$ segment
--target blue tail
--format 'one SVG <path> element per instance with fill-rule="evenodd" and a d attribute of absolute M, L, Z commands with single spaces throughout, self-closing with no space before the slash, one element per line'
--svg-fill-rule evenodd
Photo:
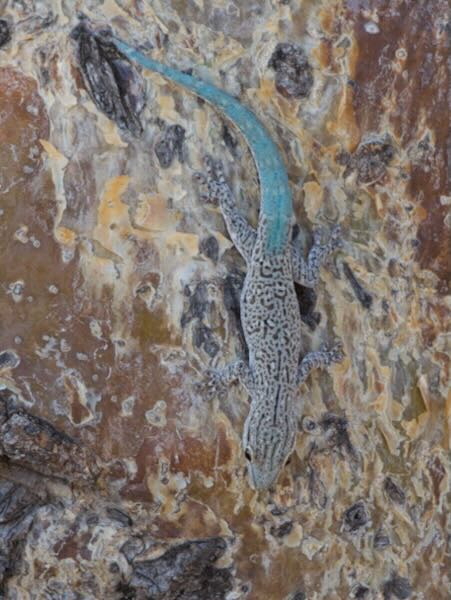
<path fill-rule="evenodd" d="M 127 56 L 149 70 L 157 72 L 166 78 L 181 85 L 220 109 L 242 132 L 250 147 L 256 164 L 260 180 L 261 190 L 261 209 L 266 217 L 268 224 L 266 245 L 268 250 L 272 253 L 282 252 L 288 242 L 292 212 L 292 201 L 286 169 L 280 153 L 263 124 L 256 117 L 253 113 L 232 96 L 216 87 L 147 57 L 117 38 L 113 38 L 117 48 Z"/>

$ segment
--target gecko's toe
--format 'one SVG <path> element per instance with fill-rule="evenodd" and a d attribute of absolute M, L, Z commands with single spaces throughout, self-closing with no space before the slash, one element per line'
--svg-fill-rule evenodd
<path fill-rule="evenodd" d="M 212 175 L 214 171 L 215 164 L 213 159 L 210 154 L 206 154 L 203 159 L 206 171 L 208 175 Z"/>
<path fill-rule="evenodd" d="M 319 228 L 314 229 L 313 234 L 313 239 L 314 245 L 318 246 L 322 245 L 323 233 L 323 228 L 319 227 Z"/>
<path fill-rule="evenodd" d="M 193 173 L 193 179 L 202 185 L 206 185 L 207 183 L 207 179 L 204 173 L 200 172 L 201 171 L 197 171 Z"/>
<path fill-rule="evenodd" d="M 207 203 L 214 204 L 215 201 L 214 200 L 209 193 L 201 193 L 199 196 L 201 202 L 204 203 L 209 204 Z"/>
<path fill-rule="evenodd" d="M 223 165 L 221 160 L 217 160 L 215 161 L 214 162 L 214 172 L 217 180 L 221 183 L 225 182 L 224 170 Z"/>
<path fill-rule="evenodd" d="M 329 352 L 329 347 L 327 343 L 322 343 L 319 348 L 319 352 L 325 352 L 325 353 Z"/>
<path fill-rule="evenodd" d="M 341 230 L 341 226 L 339 225 L 335 225 L 331 230 L 331 237 L 334 238 L 340 237 L 342 232 Z"/>

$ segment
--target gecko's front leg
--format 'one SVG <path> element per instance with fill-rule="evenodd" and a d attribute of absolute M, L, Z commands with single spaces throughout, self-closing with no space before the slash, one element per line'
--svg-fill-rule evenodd
<path fill-rule="evenodd" d="M 326 243 L 322 243 L 322 238 L 320 230 L 314 233 L 314 243 L 309 252 L 307 260 L 303 259 L 300 246 L 292 244 L 292 268 L 294 281 L 306 287 L 315 287 L 318 282 L 320 267 L 331 254 L 342 245 L 341 234 L 341 230 L 338 225 L 331 230 L 329 239 Z"/>
<path fill-rule="evenodd" d="M 299 365 L 297 377 L 297 382 L 299 386 L 302 382 L 303 383 L 313 369 L 320 368 L 326 368 L 332 364 L 341 362 L 344 358 L 343 344 L 339 342 L 330 350 L 324 350 L 308 353 L 302 360 Z"/>
<path fill-rule="evenodd" d="M 224 175 L 222 165 L 219 161 L 215 161 L 207 155 L 204 159 L 206 174 L 196 172 L 195 177 L 202 185 L 206 186 L 207 192 L 201 195 L 205 200 L 218 202 L 225 220 L 228 231 L 234 244 L 247 263 L 250 261 L 256 237 L 256 232 L 249 224 L 244 217 L 239 211 L 233 195 Z"/>
<path fill-rule="evenodd" d="M 254 387 L 253 377 L 250 368 L 243 361 L 239 360 L 226 366 L 222 369 L 209 369 L 206 373 L 205 387 L 207 391 L 208 398 L 224 395 L 232 382 L 239 381 L 244 385 L 249 394 L 252 394 Z"/>

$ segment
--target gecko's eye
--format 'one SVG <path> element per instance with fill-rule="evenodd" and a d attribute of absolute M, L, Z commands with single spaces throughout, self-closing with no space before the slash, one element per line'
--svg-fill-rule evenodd
<path fill-rule="evenodd" d="M 252 460 L 251 452 L 249 448 L 246 448 L 244 453 L 247 460 L 250 461 Z"/>
<path fill-rule="evenodd" d="M 285 465 L 286 466 L 288 466 L 291 462 L 292 458 L 291 456 L 286 460 Z"/>

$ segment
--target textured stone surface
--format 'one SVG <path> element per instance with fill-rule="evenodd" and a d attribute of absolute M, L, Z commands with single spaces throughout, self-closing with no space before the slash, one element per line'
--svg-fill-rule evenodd
<path fill-rule="evenodd" d="M 450 29 L 446 1 L 408 3 L 400 0 L 212 2 L 208 0 L 130 1 L 2 0 L 0 26 L 0 389 L 0 593 L 6 598 L 98 599 L 105 598 L 213 598 L 242 599 L 447 598 L 451 597 L 449 536 L 451 407 L 449 328 L 451 261 L 449 150 Z M 258 495 L 248 486 L 240 439 L 247 408 L 245 391 L 235 386 L 222 400 L 207 404 L 198 385 L 205 369 L 247 354 L 239 322 L 239 292 L 245 265 L 231 244 L 218 208 L 203 203 L 192 177 L 206 152 L 222 159 L 242 210 L 254 224 L 259 208 L 258 183 L 252 159 L 240 134 L 209 106 L 160 77 L 116 63 L 110 83 L 120 96 L 129 81 L 135 85 L 128 101 L 140 118 L 121 128 L 107 116 L 110 97 L 96 99 L 80 67 L 76 40 L 71 37 L 80 9 L 96 27 L 107 27 L 158 59 L 209 79 L 241 99 L 260 116 L 285 154 L 301 237 L 308 245 L 312 228 L 340 222 L 345 233 L 345 249 L 324 269 L 315 295 L 300 288 L 306 351 L 336 337 L 343 339 L 348 358 L 328 373 L 315 373 L 300 390 L 299 411 L 303 419 L 294 456 L 272 493 Z"/>

